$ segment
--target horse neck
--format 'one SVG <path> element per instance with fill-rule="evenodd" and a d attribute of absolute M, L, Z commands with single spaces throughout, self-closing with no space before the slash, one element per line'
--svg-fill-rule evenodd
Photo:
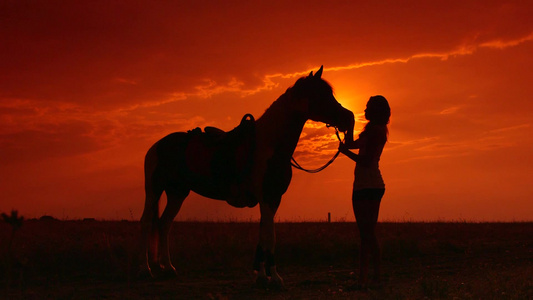
<path fill-rule="evenodd" d="M 290 159 L 296 147 L 307 118 L 300 114 L 291 107 L 291 101 L 290 90 L 277 99 L 256 122 L 257 136 L 258 142 L 263 144 L 259 147 L 271 147 L 275 154 L 285 156 Z"/>

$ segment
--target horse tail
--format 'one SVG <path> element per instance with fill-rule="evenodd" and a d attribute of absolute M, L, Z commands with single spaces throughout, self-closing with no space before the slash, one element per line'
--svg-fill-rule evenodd
<path fill-rule="evenodd" d="M 159 161 L 156 148 L 158 144 L 156 144 L 150 148 L 145 156 L 144 165 L 145 188 L 146 198 L 145 205 L 151 204 L 156 206 L 145 207 L 145 211 L 154 209 L 158 210 L 159 199 L 164 189 L 161 180 L 160 176 L 158 173 L 158 163 Z"/>
<path fill-rule="evenodd" d="M 158 174 L 158 166 L 157 143 L 149 149 L 145 157 L 144 164 L 145 188 L 145 203 L 143 213 L 141 220 L 142 236 L 143 252 L 149 260 L 156 260 L 157 258 L 159 239 L 158 229 L 159 219 L 159 201 L 164 189 Z"/>

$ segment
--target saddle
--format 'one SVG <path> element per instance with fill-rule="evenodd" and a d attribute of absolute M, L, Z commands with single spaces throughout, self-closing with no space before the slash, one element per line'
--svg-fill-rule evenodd
<path fill-rule="evenodd" d="M 250 114 L 246 114 L 241 120 L 240 124 L 232 130 L 227 132 L 215 127 L 205 127 L 203 132 L 199 127 L 189 132 L 190 139 L 187 149 L 187 167 L 196 179 L 204 183 L 202 188 L 208 190 L 207 195 L 212 198 L 225 200 L 231 205 L 237 207 L 254 207 L 258 202 L 248 189 L 255 150 L 255 118 Z"/>

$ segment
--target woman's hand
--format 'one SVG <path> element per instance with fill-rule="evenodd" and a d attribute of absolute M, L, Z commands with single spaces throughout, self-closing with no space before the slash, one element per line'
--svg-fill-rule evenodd
<path fill-rule="evenodd" d="M 340 142 L 339 144 L 339 148 L 338 149 L 341 153 L 346 154 L 348 152 L 350 152 L 348 146 L 344 143 Z"/>
<path fill-rule="evenodd" d="M 350 149 L 349 146 L 344 143 L 340 142 L 338 150 L 345 155 L 356 162 L 358 161 L 358 154 L 356 154 L 349 150 Z"/>

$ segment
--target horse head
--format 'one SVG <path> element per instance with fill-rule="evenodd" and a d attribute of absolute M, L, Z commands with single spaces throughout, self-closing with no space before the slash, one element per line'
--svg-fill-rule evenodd
<path fill-rule="evenodd" d="M 321 122 L 338 128 L 342 132 L 353 131 L 354 123 L 354 114 L 349 110 L 343 107 L 336 99 L 331 86 L 328 82 L 321 78 L 323 70 L 323 65 L 314 75 L 312 71 L 308 76 L 300 78 L 293 87 L 293 92 L 296 98 L 303 99 L 305 102 L 306 117 L 311 120 Z"/>

